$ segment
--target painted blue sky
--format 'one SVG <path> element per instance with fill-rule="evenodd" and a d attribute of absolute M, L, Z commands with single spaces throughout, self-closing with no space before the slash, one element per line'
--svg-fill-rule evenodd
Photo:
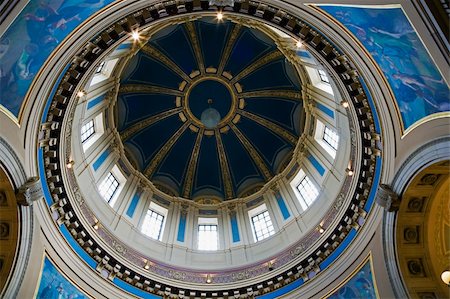
<path fill-rule="evenodd" d="M 41 279 L 39 287 L 37 294 L 36 299 L 76 299 L 88 298 L 82 293 L 65 278 L 57 269 L 46 256 L 44 262 Z"/>
<path fill-rule="evenodd" d="M 68 0 L 50 0 L 48 1 L 30 1 L 0 39 L 0 104 L 9 110 L 13 115 L 17 117 L 26 94 L 32 82 L 39 70 L 52 52 L 76 27 L 96 12 L 114 0 L 88 0 L 84 1 Z"/>
<path fill-rule="evenodd" d="M 449 89 L 442 76 L 413 28 L 406 17 L 401 8 L 376 8 L 341 6 L 323 6 L 319 7 L 343 24 L 366 48 L 380 67 L 389 83 L 394 94 L 399 108 L 405 129 L 424 117 L 434 113 L 450 110 Z"/>

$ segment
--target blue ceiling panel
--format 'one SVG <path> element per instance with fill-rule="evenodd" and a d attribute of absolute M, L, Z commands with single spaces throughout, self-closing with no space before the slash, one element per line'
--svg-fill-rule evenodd
<path fill-rule="evenodd" d="M 118 130 L 121 131 L 134 124 L 146 118 L 170 109 L 175 108 L 175 96 L 162 94 L 133 93 L 128 94 L 122 94 L 118 96 L 118 101 L 121 106 L 119 118 L 119 123 Z"/>
<path fill-rule="evenodd" d="M 205 67 L 218 67 L 222 56 L 223 51 L 227 43 L 228 38 L 231 31 L 234 25 L 230 21 L 225 21 L 218 24 L 215 17 L 207 17 L 209 18 L 204 18 L 197 22 L 196 23 L 197 34 L 199 37 L 200 44 L 202 49 Z"/>
<path fill-rule="evenodd" d="M 189 128 L 175 140 L 172 147 L 165 152 L 163 157 L 157 157 L 159 162 L 153 173 L 144 174 L 163 192 L 196 200 L 200 198 L 217 198 L 230 199 L 255 192 L 281 171 L 292 154 L 295 138 L 289 141 L 267 127 L 272 123 L 297 137 L 302 134 L 304 119 L 303 102 L 286 97 L 274 97 L 265 91 L 284 90 L 301 92 L 301 83 L 297 70 L 282 56 L 256 68 L 252 67 L 263 57 L 278 50 L 273 39 L 261 30 L 238 25 L 231 20 L 218 21 L 215 17 L 207 16 L 183 25 L 172 25 L 156 32 L 142 50 L 129 60 L 122 73 L 122 80 L 116 105 L 117 129 L 123 134 L 127 157 L 137 169 L 145 173 L 146 168 L 182 125 L 181 119 L 189 123 Z M 257 97 L 245 98 L 245 106 L 237 109 L 240 90 L 235 88 L 233 79 L 213 72 L 200 72 L 187 81 L 183 89 L 178 90 L 183 79 L 173 69 L 173 65 L 160 58 L 162 53 L 188 75 L 199 68 L 196 54 L 201 54 L 204 66 L 218 68 L 222 66 L 234 76 L 247 69 L 249 74 L 238 80 L 244 91 L 264 91 Z M 220 161 L 216 135 L 220 133 L 231 182 L 224 182 L 224 173 Z M 233 129 L 226 130 L 234 125 L 238 128 L 250 145 L 245 147 Z M 240 121 L 232 125 L 240 109 L 245 110 L 249 115 L 241 115 Z M 181 109 L 169 117 L 162 117 L 163 113 L 177 107 Z M 152 117 L 154 121 L 144 127 L 134 126 Z M 194 53 L 193 39 L 198 40 L 199 53 Z M 253 150 L 260 156 L 264 165 L 258 165 Z M 191 157 L 195 157 L 194 167 L 188 170 Z M 131 137 L 126 133 L 129 128 L 137 129 Z M 198 134 L 202 134 L 199 146 L 195 147 Z M 266 119 L 270 124 L 261 125 L 261 118 Z M 228 58 L 224 61 L 225 49 L 229 49 Z M 271 174 L 263 173 L 262 167 L 267 168 Z M 236 33 L 232 44 L 230 40 L 232 33 Z M 148 46 L 157 50 L 148 52 Z M 230 183 L 231 190 L 224 189 Z"/>
<path fill-rule="evenodd" d="M 246 105 L 245 110 L 254 114 L 265 118 L 287 129 L 298 136 L 298 132 L 296 132 L 295 127 L 294 121 L 298 106 L 303 106 L 302 102 L 298 100 L 294 100 L 281 98 L 270 98 L 263 97 L 259 98 L 249 98 L 245 99 Z"/>
<path fill-rule="evenodd" d="M 223 194 L 222 181 L 220 165 L 215 136 L 209 137 L 203 136 L 200 148 L 199 156 L 194 183 L 193 194 L 204 188 L 210 188 L 218 191 Z"/>
<path fill-rule="evenodd" d="M 300 90 L 301 84 L 297 76 L 292 76 L 291 72 L 293 71 L 290 63 L 286 63 L 284 57 L 279 59 L 271 62 L 263 66 L 239 81 L 243 88 L 243 92 L 247 91 L 275 89 L 287 89 Z M 277 74 L 277 76 L 273 76 L 273 74 Z"/>
<path fill-rule="evenodd" d="M 247 139 L 252 140 L 252 144 L 261 155 L 267 164 L 272 169 L 274 169 L 274 163 L 278 153 L 282 150 L 289 147 L 292 148 L 289 143 L 280 137 L 273 133 L 268 129 L 247 118 L 243 117 L 237 126 L 241 131 L 247 138 Z"/>
<path fill-rule="evenodd" d="M 166 87 L 174 89 L 178 89 L 179 84 L 183 79 L 170 69 L 170 67 L 145 54 L 140 53 L 132 60 L 136 59 L 136 66 L 133 70 L 128 70 L 127 75 L 123 77 L 122 84 L 149 84 L 157 86 Z M 134 64 L 133 60 L 130 64 Z"/>
<path fill-rule="evenodd" d="M 233 182 L 235 187 L 235 193 L 239 187 L 246 179 L 255 178 L 261 179 L 261 181 L 265 181 L 264 180 L 246 149 L 244 147 L 240 142 L 236 135 L 231 130 L 227 133 L 221 135 L 230 168 L 231 173 Z"/>
<path fill-rule="evenodd" d="M 276 49 L 275 43 L 262 33 L 252 30 L 253 29 L 243 28 L 238 38 L 235 42 L 233 49 L 225 67 L 224 71 L 230 71 L 232 75 L 236 75 L 243 70 L 253 62 L 259 59 L 266 54 Z"/>
<path fill-rule="evenodd" d="M 189 75 L 193 70 L 198 70 L 198 65 L 192 48 L 190 39 L 189 35 L 184 26 L 180 25 L 175 25 L 177 26 L 172 26 L 154 35 L 149 43 L 168 57 L 180 67 L 185 73 Z"/>
<path fill-rule="evenodd" d="M 183 185 L 187 168 L 190 160 L 197 135 L 190 130 L 186 130 L 180 137 L 177 141 L 173 146 L 171 150 L 164 159 L 161 164 L 158 170 L 156 171 L 155 176 L 166 176 L 171 178 L 178 186 L 179 192 L 182 193 L 181 189 Z"/>
<path fill-rule="evenodd" d="M 132 137 L 124 143 L 130 143 L 138 148 L 143 158 L 144 164 L 148 164 L 149 160 L 155 156 L 157 152 L 169 139 L 179 128 L 182 124 L 177 115 L 175 115 L 164 119 L 150 126 L 145 128 Z"/>

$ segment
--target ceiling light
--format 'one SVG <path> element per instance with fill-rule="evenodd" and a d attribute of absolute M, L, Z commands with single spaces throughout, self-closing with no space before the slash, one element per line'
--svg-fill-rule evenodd
<path fill-rule="evenodd" d="M 81 90 L 77 92 L 77 97 L 81 98 L 82 97 L 85 95 L 85 92 Z"/>
<path fill-rule="evenodd" d="M 75 162 L 72 160 L 71 160 L 67 162 L 66 167 L 69 169 L 71 169 L 73 166 Z"/>
<path fill-rule="evenodd" d="M 93 226 L 94 229 L 97 230 L 98 230 L 99 226 L 99 222 L 100 221 L 96 220 Z"/>
<path fill-rule="evenodd" d="M 297 40 L 296 45 L 297 49 L 298 48 L 302 47 L 302 42 L 299 40 Z"/>
<path fill-rule="evenodd" d="M 223 18 L 223 13 L 219 11 L 217 14 L 217 18 L 218 20 L 222 20 Z"/>
<path fill-rule="evenodd" d="M 140 37 L 139 33 L 137 32 L 139 31 L 133 31 L 132 33 L 132 37 L 134 41 L 138 41 Z"/>
<path fill-rule="evenodd" d="M 344 100 L 339 103 L 345 108 L 348 108 L 349 107 L 349 103 L 346 101 Z"/>
<path fill-rule="evenodd" d="M 212 279 L 210 274 L 207 274 L 206 280 L 206 284 L 207 282 L 208 284 L 212 282 Z"/>
<path fill-rule="evenodd" d="M 442 281 L 449 286 L 450 286 L 450 271 L 448 270 L 442 272 L 441 277 Z"/>
<path fill-rule="evenodd" d="M 346 171 L 347 175 L 352 176 L 354 175 L 354 171 L 350 168 L 347 168 Z"/>
<path fill-rule="evenodd" d="M 150 265 L 148 261 L 146 261 L 144 268 L 144 269 L 148 270 L 150 267 Z"/>
<path fill-rule="evenodd" d="M 320 234 L 324 233 L 325 229 L 321 226 L 323 225 L 319 225 L 319 226 L 318 230 Z"/>

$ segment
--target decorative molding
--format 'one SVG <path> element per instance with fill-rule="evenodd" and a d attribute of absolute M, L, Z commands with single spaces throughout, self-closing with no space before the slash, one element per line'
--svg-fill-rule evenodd
<path fill-rule="evenodd" d="M 193 23 L 191 22 L 186 22 L 185 25 L 186 28 L 190 38 L 192 46 L 193 46 L 194 54 L 196 58 L 201 75 L 205 73 L 205 68 L 203 60 L 203 55 L 201 49 L 200 43 L 198 39 L 196 31 Z"/>
<path fill-rule="evenodd" d="M 257 115 L 244 110 L 243 110 L 238 109 L 238 113 L 254 121 L 267 128 L 278 135 L 282 137 L 292 145 L 296 145 L 298 141 L 299 138 L 282 127 L 264 118 Z"/>
<path fill-rule="evenodd" d="M 40 180 L 39 177 L 31 177 L 20 187 L 18 188 L 17 193 L 17 203 L 23 206 L 29 206 L 33 204 L 33 202 L 37 201 L 43 198 L 43 193 Z"/>
<path fill-rule="evenodd" d="M 378 188 L 376 198 L 376 202 L 388 212 L 391 212 L 398 211 L 400 203 L 400 199 L 398 195 L 394 192 L 390 186 L 385 184 L 380 184 Z"/>
<path fill-rule="evenodd" d="M 151 125 L 164 119 L 180 113 L 183 109 L 184 108 L 180 107 L 178 108 L 174 108 L 167 111 L 165 111 L 153 116 L 151 116 L 129 127 L 121 132 L 120 133 L 121 138 L 123 143 L 127 140 L 132 136 L 141 130 Z"/>
<path fill-rule="evenodd" d="M 143 173 L 146 177 L 151 178 L 159 165 L 176 142 L 185 131 L 190 125 L 190 122 L 184 122 L 182 126 L 174 133 L 153 158 L 149 164 L 145 169 Z"/>
<path fill-rule="evenodd" d="M 258 152 L 239 129 L 232 123 L 229 124 L 230 127 L 236 135 L 241 143 L 245 148 L 248 152 L 256 165 L 263 175 L 266 181 L 269 181 L 273 176 L 271 172 L 266 164 Z"/>
<path fill-rule="evenodd" d="M 197 133 L 197 137 L 192 152 L 186 172 L 186 177 L 184 187 L 183 189 L 184 191 L 183 197 L 189 197 L 192 191 L 192 189 L 194 178 L 194 169 L 197 165 L 197 163 L 199 156 L 201 142 L 204 134 L 204 129 L 200 128 L 199 132 Z"/>
<path fill-rule="evenodd" d="M 226 154 L 223 145 L 220 131 L 217 129 L 215 129 L 215 133 L 216 141 L 219 157 L 220 166 L 223 179 L 226 199 L 231 199 L 234 195 L 231 178 L 230 170 L 228 167 L 229 163 L 228 163 Z"/>

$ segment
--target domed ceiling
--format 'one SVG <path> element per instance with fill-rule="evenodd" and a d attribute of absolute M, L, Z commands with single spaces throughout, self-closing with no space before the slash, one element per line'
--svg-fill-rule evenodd
<path fill-rule="evenodd" d="M 128 63 L 122 73 L 116 109 L 116 120 L 127 158 L 141 172 L 159 189 L 171 195 L 195 199 L 208 197 L 220 200 L 244 196 L 255 192 L 282 170 L 290 160 L 294 149 L 303 129 L 304 113 L 301 97 L 301 81 L 295 68 L 278 49 L 275 41 L 261 30 L 250 28 L 228 21 L 219 21 L 212 17 L 204 17 L 197 20 L 164 28 L 153 35 Z"/>

